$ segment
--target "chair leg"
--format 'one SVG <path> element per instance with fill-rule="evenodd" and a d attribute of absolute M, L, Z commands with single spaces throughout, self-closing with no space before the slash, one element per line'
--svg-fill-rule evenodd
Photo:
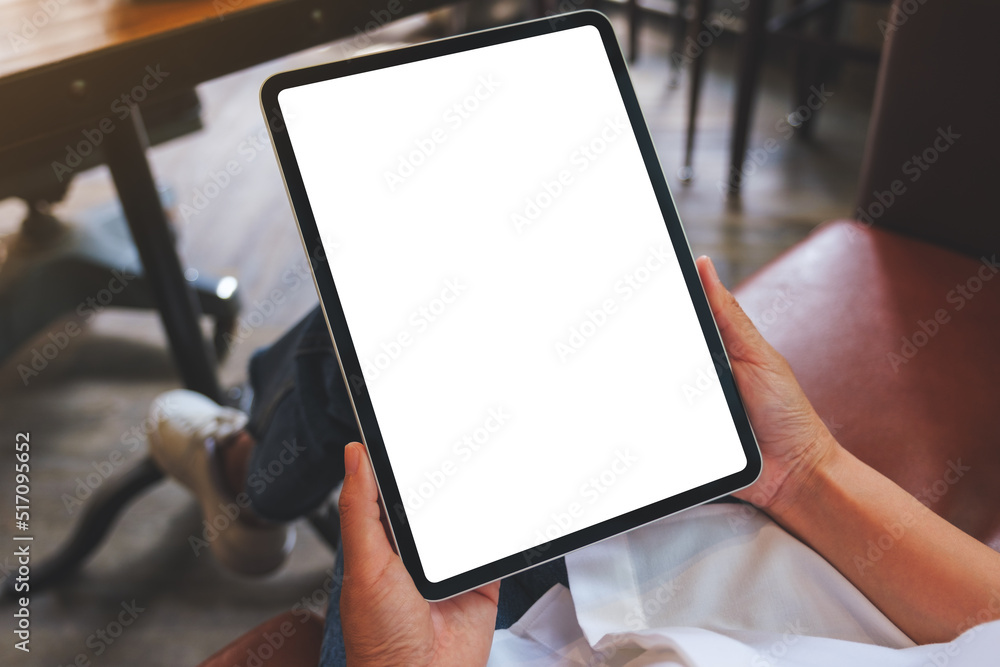
<path fill-rule="evenodd" d="M 804 107 L 808 108 L 808 100 L 811 94 L 811 87 L 827 82 L 832 78 L 834 62 L 827 56 L 799 47 L 796 54 L 795 83 L 795 101 L 796 109 Z M 835 35 L 843 4 L 838 0 L 827 5 L 819 16 L 819 34 L 826 39 L 832 39 Z M 811 112 L 800 119 L 794 118 L 788 119 L 791 125 L 798 128 L 797 136 L 801 139 L 808 139 L 812 137 L 818 110 L 810 109 Z"/>
<path fill-rule="evenodd" d="M 239 340 L 236 330 L 241 306 L 237 280 L 231 276 L 226 276 L 220 279 L 202 275 L 189 283 L 193 289 L 202 313 L 214 319 L 213 341 L 216 357 L 220 362 L 227 357 L 235 341 Z"/>
<path fill-rule="evenodd" d="M 678 176 L 682 183 L 689 183 L 693 178 L 693 153 L 698 109 L 705 62 L 708 54 L 708 47 L 706 47 L 692 60 L 690 70 L 690 83 L 684 160 Z M 703 24 L 707 17 L 710 0 L 696 0 L 695 7 L 695 15 L 690 27 L 690 32 L 693 33 Z"/>
<path fill-rule="evenodd" d="M 103 149 L 127 221 L 172 350 L 175 362 L 186 386 L 217 401 L 222 400 L 222 392 L 218 381 L 214 351 L 205 341 L 200 328 L 198 301 L 184 277 L 165 212 L 162 207 L 145 153 L 147 141 L 138 108 L 132 106 L 130 122 L 124 123 L 106 138 Z"/>
<path fill-rule="evenodd" d="M 640 10 L 638 0 L 628 0 L 627 6 L 628 10 L 629 31 L 628 38 L 628 59 L 630 63 L 634 63 L 637 59 L 638 53 L 638 40 L 640 17 Z"/>
<path fill-rule="evenodd" d="M 746 31 L 743 37 L 739 54 L 740 66 L 737 97 L 735 106 L 730 155 L 730 167 L 728 177 L 728 193 L 735 196 L 739 193 L 742 177 L 742 165 L 746 151 L 752 114 L 752 109 L 766 42 L 766 20 L 771 0 L 750 0 L 746 15 Z"/>
<path fill-rule="evenodd" d="M 70 538 L 54 555 L 35 566 L 32 572 L 31 584 L 32 592 L 39 592 L 63 580 L 76 571 L 102 541 L 120 512 L 137 495 L 163 478 L 163 474 L 148 455 L 128 471 L 102 485 L 86 505 L 74 528 Z M 15 580 L 11 577 L 4 582 L 2 596 L 9 599 L 15 596 Z"/>
<path fill-rule="evenodd" d="M 675 88 L 679 85 L 684 57 L 683 54 L 685 39 L 687 35 L 687 21 L 686 16 L 687 0 L 676 0 L 676 14 L 674 18 L 670 63 L 670 76 L 667 83 L 670 88 Z"/>

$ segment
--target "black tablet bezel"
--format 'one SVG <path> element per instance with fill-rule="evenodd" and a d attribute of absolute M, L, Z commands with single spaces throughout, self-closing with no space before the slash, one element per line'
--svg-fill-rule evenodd
<path fill-rule="evenodd" d="M 261 87 L 261 103 L 305 249 L 308 254 L 324 312 L 365 444 L 369 451 L 397 549 L 421 594 L 428 600 L 443 599 L 563 555 L 587 545 L 738 490 L 754 482 L 761 470 L 761 457 L 695 265 L 629 77 L 627 67 L 609 20 L 602 14 L 590 10 L 561 15 L 278 74 L 267 79 Z M 430 582 L 425 576 L 367 390 L 361 368 L 283 118 L 278 102 L 279 91 L 312 83 L 584 26 L 594 26 L 600 34 L 674 249 L 746 456 L 748 466 L 739 472 L 493 562 L 438 582 Z"/>

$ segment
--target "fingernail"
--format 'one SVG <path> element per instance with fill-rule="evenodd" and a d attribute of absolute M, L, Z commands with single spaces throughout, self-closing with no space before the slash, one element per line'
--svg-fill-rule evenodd
<path fill-rule="evenodd" d="M 711 279 L 715 282 L 721 282 L 718 276 L 714 263 L 710 257 L 706 256 L 707 263 L 709 272 Z"/>
<path fill-rule="evenodd" d="M 357 445 L 350 443 L 345 449 L 345 469 L 346 475 L 354 475 L 358 470 L 360 462 L 360 452 Z"/>

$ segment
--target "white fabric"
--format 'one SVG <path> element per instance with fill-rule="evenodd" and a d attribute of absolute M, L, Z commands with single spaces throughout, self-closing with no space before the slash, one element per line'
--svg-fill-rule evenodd
<path fill-rule="evenodd" d="M 1000 664 L 1000 620 L 973 628 L 951 643 L 918 647 L 820 555 L 780 528 L 764 514 L 745 505 L 719 504 L 699 507 L 576 552 L 566 558 L 571 591 L 560 585 L 553 587 L 512 628 L 495 634 L 489 665 L 600 665 L 637 667 L 651 665 L 694 667 L 724 666 L 773 667 L 797 666 L 962 667 Z"/>

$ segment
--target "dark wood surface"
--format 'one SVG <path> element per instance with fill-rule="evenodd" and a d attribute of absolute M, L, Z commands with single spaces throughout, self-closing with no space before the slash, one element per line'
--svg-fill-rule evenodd
<path fill-rule="evenodd" d="M 55 0 L 50 3 L 40 3 L 36 0 L 11 0 L 0 5 L 0 27 L 11 47 L 0 56 L 0 77 L 30 70 L 77 56 L 131 43 L 156 35 L 203 22 L 230 18 L 237 12 L 267 5 L 286 4 L 275 0 L 173 0 L 134 2 L 124 0 Z"/>
<path fill-rule="evenodd" d="M 112 106 L 139 86 L 147 88 L 144 101 L 161 99 L 223 75 L 361 31 L 382 23 L 448 3 L 438 0 L 394 0 L 377 4 L 350 0 L 165 0 L 158 2 L 130 2 L 106 0 L 47 0 L 58 8 L 45 23 L 39 0 L 17 0 L 0 6 L 0 33 L 7 43 L 0 56 L 0 151 L 44 134 L 115 116 Z M 40 26 L 30 38 L 19 39 L 32 32 L 24 26 L 34 18 Z"/>

